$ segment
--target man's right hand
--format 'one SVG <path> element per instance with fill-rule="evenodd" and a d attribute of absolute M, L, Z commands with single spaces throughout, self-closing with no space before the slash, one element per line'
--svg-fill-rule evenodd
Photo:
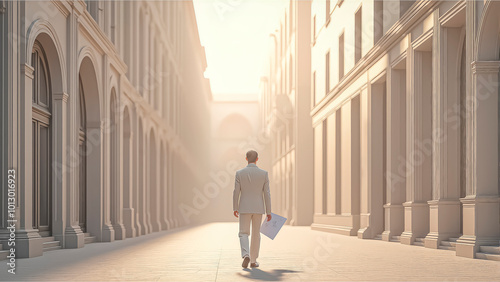
<path fill-rule="evenodd" d="M 272 219 L 272 215 L 271 214 L 267 214 L 267 220 L 268 222 Z"/>
<path fill-rule="evenodd" d="M 238 211 L 234 211 L 234 216 L 238 218 L 239 212 Z"/>

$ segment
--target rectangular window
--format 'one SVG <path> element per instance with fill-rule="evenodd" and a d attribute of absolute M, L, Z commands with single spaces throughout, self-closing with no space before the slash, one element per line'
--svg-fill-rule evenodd
<path fill-rule="evenodd" d="M 314 70 L 312 77 L 312 105 L 315 106 L 316 104 L 316 73 Z"/>
<path fill-rule="evenodd" d="M 326 158 L 328 151 L 327 153 L 328 148 L 327 143 L 327 119 L 325 119 L 324 121 L 323 119 L 322 146 L 323 155 L 322 158 L 322 214 L 326 214 L 327 212 L 327 156 Z"/>
<path fill-rule="evenodd" d="M 330 52 L 327 52 L 325 60 L 325 96 L 327 96 L 330 90 Z"/>
<path fill-rule="evenodd" d="M 344 74 L 344 44 L 344 34 L 343 32 L 339 38 L 339 81 L 343 78 Z"/>
<path fill-rule="evenodd" d="M 360 7 L 356 13 L 355 16 L 355 63 L 356 63 L 361 59 L 362 55 L 362 7 Z"/>
<path fill-rule="evenodd" d="M 313 33 L 313 38 L 312 42 L 315 42 L 316 38 L 316 14 L 313 18 L 313 22 L 312 27 L 313 25 L 313 30 L 312 35 Z"/>

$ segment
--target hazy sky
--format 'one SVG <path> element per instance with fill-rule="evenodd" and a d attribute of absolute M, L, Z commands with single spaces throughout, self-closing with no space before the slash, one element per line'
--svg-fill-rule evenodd
<path fill-rule="evenodd" d="M 269 34 L 279 26 L 279 20 L 287 2 L 283 0 L 193 0 L 199 29 L 201 44 L 205 47 L 208 65 L 205 76 L 210 79 L 213 94 L 215 98 L 220 94 L 258 93 L 259 81 L 264 72 L 264 60 L 267 61 L 269 42 Z"/>

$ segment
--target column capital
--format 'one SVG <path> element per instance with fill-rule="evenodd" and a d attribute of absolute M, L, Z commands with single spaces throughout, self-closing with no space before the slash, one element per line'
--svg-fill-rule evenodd
<path fill-rule="evenodd" d="M 21 70 L 23 74 L 31 79 L 35 78 L 34 77 L 34 68 L 31 66 L 25 63 L 26 64 L 21 64 Z"/>
<path fill-rule="evenodd" d="M 473 75 L 474 74 L 481 73 L 498 73 L 500 68 L 500 61 L 474 61 L 471 63 Z"/>
<path fill-rule="evenodd" d="M 102 130 L 105 126 L 105 122 L 103 121 L 89 121 L 91 122 L 87 122 L 87 128 L 92 129 L 100 129 Z"/>
<path fill-rule="evenodd" d="M 68 94 L 64 92 L 60 93 L 54 93 L 53 96 L 55 100 L 61 100 L 65 103 L 67 103 L 67 102 L 69 98 L 69 94 Z"/>

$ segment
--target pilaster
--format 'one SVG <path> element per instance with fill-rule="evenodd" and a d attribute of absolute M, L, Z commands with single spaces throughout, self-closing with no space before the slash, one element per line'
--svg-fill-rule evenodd
<path fill-rule="evenodd" d="M 474 257 L 480 245 L 498 245 L 500 241 L 500 229 L 499 225 L 500 219 L 500 202 L 498 188 L 498 143 L 499 139 L 498 134 L 498 93 L 500 61 L 473 61 L 472 66 L 472 91 L 467 93 L 467 132 L 471 132 L 467 135 L 467 156 L 469 161 L 467 169 L 467 197 L 460 199 L 463 205 L 463 234 L 457 241 L 456 249 L 458 256 Z"/>
<path fill-rule="evenodd" d="M 387 142 L 386 161 L 386 190 L 387 202 L 384 206 L 385 225 L 382 239 L 389 242 L 393 236 L 399 236 L 404 230 L 404 208 L 402 204 L 405 200 L 406 194 L 406 168 L 405 164 L 406 154 L 406 72 L 406 57 L 393 65 L 388 72 L 386 100 L 386 138 Z"/>

